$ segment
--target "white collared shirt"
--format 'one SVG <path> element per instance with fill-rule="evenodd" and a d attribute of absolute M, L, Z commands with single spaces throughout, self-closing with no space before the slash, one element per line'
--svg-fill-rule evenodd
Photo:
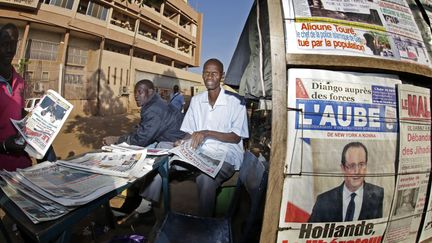
<path fill-rule="evenodd" d="M 354 199 L 355 205 L 355 209 L 353 219 L 353 221 L 357 221 L 359 217 L 362 205 L 363 194 L 364 190 L 364 186 L 361 186 L 358 190 L 354 192 L 356 195 Z M 348 190 L 348 189 L 344 183 L 343 190 L 343 219 L 345 222 L 346 213 L 348 205 L 351 199 L 351 196 L 352 192 Z"/>
<path fill-rule="evenodd" d="M 221 90 L 217 99 L 213 107 L 209 104 L 207 91 L 192 97 L 191 103 L 182 123 L 181 130 L 190 134 L 196 131 L 208 130 L 226 133 L 233 132 L 243 139 L 249 137 L 247 118 L 246 107 L 236 95 L 227 94 L 225 90 L 221 87 Z M 226 143 L 213 139 L 206 139 L 201 147 L 208 155 L 215 154 L 226 153 L 225 161 L 233 165 L 237 171 L 240 167 L 243 157 L 244 150 L 242 140 L 238 144 L 230 143 Z"/>

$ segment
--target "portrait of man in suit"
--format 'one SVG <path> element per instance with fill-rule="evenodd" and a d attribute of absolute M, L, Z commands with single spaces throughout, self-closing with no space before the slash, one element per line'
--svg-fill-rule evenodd
<path fill-rule="evenodd" d="M 365 176 L 367 172 L 368 158 L 368 151 L 365 145 L 359 142 L 352 142 L 345 145 L 342 152 L 340 167 L 344 175 L 344 182 L 340 185 L 330 190 L 318 195 L 311 214 L 308 220 L 310 222 L 337 222 L 363 220 L 381 218 L 383 214 L 383 204 L 384 190 L 382 187 L 365 182 Z"/>

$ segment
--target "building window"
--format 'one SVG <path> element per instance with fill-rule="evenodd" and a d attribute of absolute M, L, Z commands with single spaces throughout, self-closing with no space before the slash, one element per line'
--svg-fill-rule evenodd
<path fill-rule="evenodd" d="M 110 82 L 110 66 L 108 66 L 107 77 L 107 83 L 109 86 Z"/>
<path fill-rule="evenodd" d="M 122 79 L 123 81 L 123 68 L 121 68 L 120 71 L 120 85 L 124 84 L 123 83 Z"/>
<path fill-rule="evenodd" d="M 82 85 L 83 83 L 83 75 L 75 74 L 65 74 L 65 83 L 73 85 Z"/>
<path fill-rule="evenodd" d="M 114 71 L 114 85 L 116 85 L 117 72 L 117 68 L 115 66 Z"/>
<path fill-rule="evenodd" d="M 107 17 L 108 10 L 109 9 L 99 4 L 92 1 L 86 0 L 81 0 L 79 4 L 78 11 L 79 13 L 94 17 L 105 21 Z"/>
<path fill-rule="evenodd" d="M 64 8 L 71 9 L 72 9 L 74 0 L 45 0 L 44 3 L 46 4 L 53 5 Z"/>
<path fill-rule="evenodd" d="M 26 71 L 24 75 L 24 79 L 29 82 L 33 80 L 33 73 L 34 75 L 33 71 Z"/>
<path fill-rule="evenodd" d="M 29 48 L 30 48 L 29 53 L 29 58 L 31 59 L 48 60 L 55 61 L 57 58 L 58 48 L 59 44 L 38 40 L 29 40 L 30 43 Z"/>
<path fill-rule="evenodd" d="M 129 69 L 127 69 L 126 72 L 126 84 L 128 87 L 129 83 Z"/>
<path fill-rule="evenodd" d="M 78 65 L 80 65 L 85 66 L 87 62 L 88 52 L 89 51 L 79 48 L 70 46 L 68 49 L 67 64 Z"/>
<path fill-rule="evenodd" d="M 45 71 L 42 72 L 42 76 L 41 80 L 45 80 L 43 81 L 48 80 L 49 80 L 49 72 Z"/>

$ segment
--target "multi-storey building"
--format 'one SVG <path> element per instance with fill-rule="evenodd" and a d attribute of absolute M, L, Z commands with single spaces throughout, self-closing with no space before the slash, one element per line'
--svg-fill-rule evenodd
<path fill-rule="evenodd" d="M 105 115 L 123 113 L 137 108 L 133 96 L 134 83 L 141 79 L 146 78 L 153 80 L 162 97 L 167 98 L 173 84 L 180 84 L 181 89 L 188 97 L 201 80 L 200 76 L 188 71 L 188 68 L 198 66 L 200 62 L 202 15 L 193 9 L 183 0 L 100 0 L 21 0 L 0 0 L 0 25 L 11 22 L 19 27 L 19 44 L 13 63 L 23 75 L 27 83 L 26 97 L 40 97 L 46 89 L 52 89 L 58 91 L 75 106 L 73 114 L 98 114 Z"/>

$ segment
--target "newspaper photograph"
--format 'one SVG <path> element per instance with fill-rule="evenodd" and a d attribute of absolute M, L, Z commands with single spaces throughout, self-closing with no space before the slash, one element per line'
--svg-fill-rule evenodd
<path fill-rule="evenodd" d="M 309 242 L 313 240 L 329 242 L 337 237 L 337 243 L 348 240 L 361 241 L 367 239 L 382 239 L 390 213 L 395 185 L 395 170 L 398 123 L 397 125 L 396 86 L 401 81 L 393 76 L 305 69 L 288 69 L 288 130 L 287 157 L 285 165 L 285 178 L 280 213 L 278 242 L 290 241 L 301 242 Z"/>
<path fill-rule="evenodd" d="M 63 216 L 75 208 L 70 207 L 66 207 L 39 195 L 32 190 L 26 187 L 14 179 L 13 180 L 13 176 L 5 172 L 0 172 L 0 175 L 4 181 L 0 181 L 0 186 L 3 191 L 8 198 L 16 204 L 33 223 L 37 224 L 38 223 L 56 219 Z M 25 193 L 22 191 L 26 191 Z"/>
<path fill-rule="evenodd" d="M 38 193 L 47 198 L 65 206 L 73 206 L 82 205 L 91 201 L 109 192 L 127 184 L 128 180 L 123 178 L 93 173 L 66 167 L 47 161 L 25 169 L 20 169 L 16 175 L 18 181 L 19 181 L 30 187 Z"/>
<path fill-rule="evenodd" d="M 15 127 L 27 143 L 25 151 L 29 153 L 29 155 L 35 158 L 40 159 L 44 156 L 66 120 L 73 107 L 70 103 L 53 90 L 48 90 L 40 102 L 36 105 L 34 109 L 30 112 L 21 120 L 15 120 L 11 119 Z"/>
<path fill-rule="evenodd" d="M 87 153 L 79 157 L 69 160 L 60 160 L 56 162 L 59 164 L 68 167 L 91 172 L 128 178 L 133 178 L 132 174 L 136 173 L 146 167 L 150 167 L 145 171 L 149 171 L 153 168 L 150 166 L 145 166 L 146 150 L 142 150 L 129 152 L 113 152 L 91 153 Z"/>
<path fill-rule="evenodd" d="M 333 55 L 363 56 L 411 62 L 429 66 L 431 65 L 423 39 L 406 0 L 390 1 L 366 1 L 306 0 L 283 0 L 285 18 L 286 40 L 287 53 L 315 53 Z"/>
<path fill-rule="evenodd" d="M 402 84 L 398 86 L 398 92 L 399 102 L 398 102 L 400 130 L 399 137 L 400 144 L 399 151 L 399 161 L 398 172 L 399 176 L 397 179 L 396 192 L 394 196 L 391 216 L 385 239 L 387 242 L 416 242 L 418 233 L 424 231 L 420 229 L 421 220 L 425 214 L 425 227 L 430 219 L 424 212 L 425 205 L 430 205 L 426 200 L 428 189 L 429 176 L 431 168 L 431 125 L 430 90 L 425 88 L 415 86 L 406 84 Z"/>
<path fill-rule="evenodd" d="M 176 159 L 180 160 L 194 166 L 211 177 L 215 178 L 222 166 L 225 159 L 226 153 L 222 151 L 217 157 L 206 155 L 203 149 L 199 147 L 195 150 L 191 148 L 191 141 L 187 139 L 187 141 L 180 145 L 169 150 L 170 153 L 177 155 Z"/>

